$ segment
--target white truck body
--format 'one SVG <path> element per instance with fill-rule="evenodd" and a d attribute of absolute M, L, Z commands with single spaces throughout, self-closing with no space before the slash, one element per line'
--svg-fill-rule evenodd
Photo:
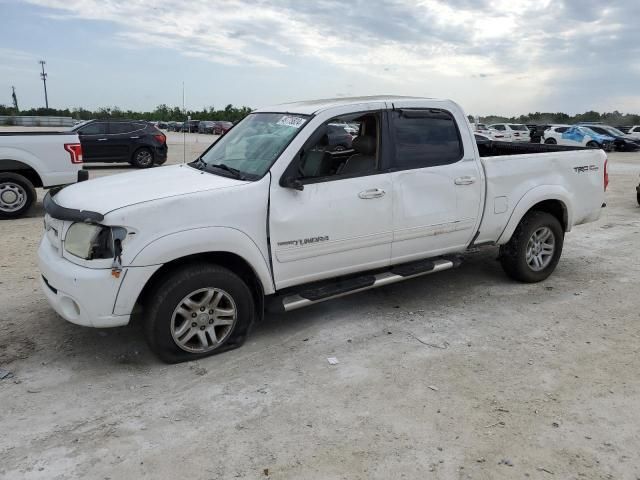
<path fill-rule="evenodd" d="M 10 196 L 13 201 L 15 197 L 13 188 L 17 187 L 28 197 L 35 187 L 49 188 L 55 186 L 65 185 L 77 182 L 82 168 L 82 155 L 78 135 L 70 132 L 2 132 L 0 136 L 0 215 L 5 208 L 7 215 L 15 210 L 10 207 L 18 205 L 8 201 Z M 14 175 L 18 175 L 28 182 L 24 185 L 14 182 Z M 1 191 L 5 192 L 6 198 L 4 202 Z M 8 184 L 15 185 L 11 190 Z M 3 176 L 6 172 L 10 176 Z"/>
<path fill-rule="evenodd" d="M 461 108 L 455 102 L 403 97 L 368 97 L 281 105 L 260 110 L 253 114 L 304 115 L 307 120 L 262 177 L 250 181 L 214 174 L 186 164 L 105 177 L 65 188 L 47 202 L 46 231 L 38 250 L 43 290 L 54 309 L 68 321 L 86 326 L 105 327 L 127 325 L 145 287 L 167 266 L 186 258 L 236 258 L 248 267 L 262 295 L 276 299 L 306 284 L 464 252 L 471 245 L 505 245 L 522 220 L 535 206 L 556 213 L 564 231 L 599 218 L 604 199 L 606 155 L 600 150 L 565 151 L 481 158 L 472 131 Z M 387 114 L 404 110 L 448 112 L 456 122 L 463 151 L 459 161 L 421 168 L 391 168 L 368 175 L 337 176 L 327 181 L 308 181 L 302 188 L 283 186 L 288 169 L 315 131 L 332 119 L 355 112 Z M 71 225 L 95 213 L 89 222 L 126 229 L 117 276 L 112 258 L 85 260 L 66 251 L 65 238 Z"/>

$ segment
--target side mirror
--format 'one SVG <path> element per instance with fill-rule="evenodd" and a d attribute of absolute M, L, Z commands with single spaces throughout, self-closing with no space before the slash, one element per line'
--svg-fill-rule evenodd
<path fill-rule="evenodd" d="M 299 191 L 303 191 L 304 190 L 304 186 L 301 181 L 297 178 L 293 177 L 287 177 L 285 178 L 284 178 L 281 185 L 286 188 L 289 188 L 294 189 Z"/>

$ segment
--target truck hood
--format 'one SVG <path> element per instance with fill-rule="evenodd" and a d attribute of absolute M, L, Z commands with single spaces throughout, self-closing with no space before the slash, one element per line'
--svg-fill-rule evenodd
<path fill-rule="evenodd" d="M 71 209 L 96 212 L 105 215 L 112 211 L 135 204 L 210 190 L 232 187 L 242 185 L 248 182 L 221 176 L 198 170 L 187 165 L 174 165 L 103 177 L 68 186 L 63 189 L 55 195 L 55 201 L 59 206 Z"/>

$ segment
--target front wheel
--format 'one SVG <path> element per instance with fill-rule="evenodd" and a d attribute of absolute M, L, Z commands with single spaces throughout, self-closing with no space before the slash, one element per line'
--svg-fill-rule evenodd
<path fill-rule="evenodd" d="M 0 219 L 8 219 L 21 217 L 27 212 L 37 197 L 35 189 L 32 183 L 25 176 L 10 172 L 0 172 Z"/>
<path fill-rule="evenodd" d="M 586 147 L 593 148 L 601 148 L 601 147 L 597 142 L 593 141 L 589 141 L 586 145 Z"/>
<path fill-rule="evenodd" d="M 219 265 L 190 265 L 169 273 L 155 290 L 155 294 L 146 301 L 145 327 L 147 340 L 152 350 L 165 362 L 174 363 L 197 359 L 238 347 L 244 342 L 254 318 L 254 302 L 251 292 L 245 282 L 233 272 Z"/>
<path fill-rule="evenodd" d="M 534 211 L 529 213 L 523 218 L 513 234 L 509 242 L 500 248 L 500 262 L 505 272 L 512 278 L 518 281 L 529 283 L 539 282 L 546 279 L 555 269 L 559 261 L 562 252 L 564 236 L 563 228 L 557 218 L 547 212 Z"/>

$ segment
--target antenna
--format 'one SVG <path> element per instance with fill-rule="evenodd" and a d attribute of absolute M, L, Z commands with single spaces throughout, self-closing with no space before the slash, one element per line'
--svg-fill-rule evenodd
<path fill-rule="evenodd" d="M 41 60 L 37 63 L 41 63 L 42 71 L 40 75 L 43 82 L 44 88 L 45 101 L 46 109 L 50 108 L 49 107 L 48 102 L 47 89 L 46 85 L 47 73 L 45 72 L 44 65 L 47 63 L 43 60 Z"/>
<path fill-rule="evenodd" d="M 185 127 L 190 128 L 189 124 L 185 121 L 184 120 L 182 129 L 183 133 L 183 163 L 186 163 L 186 134 Z M 185 91 L 184 80 L 182 83 L 182 104 L 183 116 L 186 116 L 185 101 Z"/>

